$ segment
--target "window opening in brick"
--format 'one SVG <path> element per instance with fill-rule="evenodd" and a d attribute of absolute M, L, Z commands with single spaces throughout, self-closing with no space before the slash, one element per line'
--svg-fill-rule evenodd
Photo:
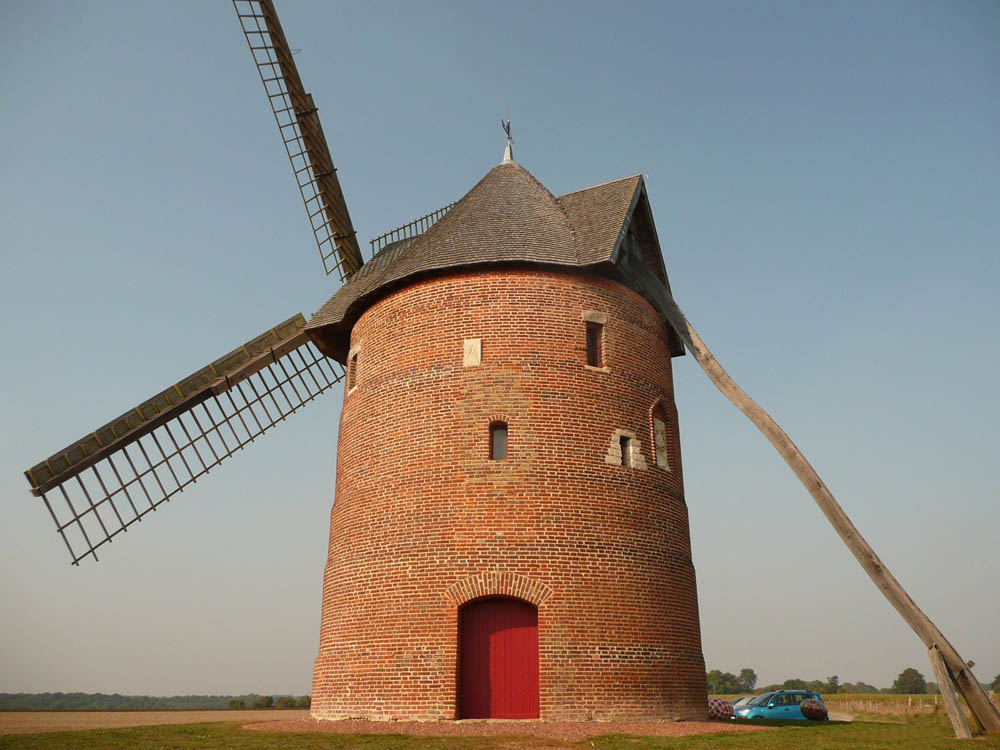
<path fill-rule="evenodd" d="M 586 321 L 586 342 L 587 364 L 594 367 L 603 367 L 603 324 L 591 321 Z"/>
<path fill-rule="evenodd" d="M 493 460 L 505 460 L 507 457 L 507 447 L 508 427 L 506 423 L 502 422 L 495 422 L 490 425 L 490 458 Z"/>
<path fill-rule="evenodd" d="M 669 452 L 669 435 L 668 420 L 662 404 L 657 404 L 652 413 L 653 434 L 656 465 L 663 470 L 670 471 Z"/>
<path fill-rule="evenodd" d="M 619 438 L 619 442 L 622 458 L 622 466 L 631 467 L 632 465 L 632 457 L 631 453 L 632 443 L 632 438 L 622 434 Z"/>
<path fill-rule="evenodd" d="M 347 381 L 348 391 L 356 387 L 357 380 L 358 354 L 357 352 L 350 356 L 348 366 Z"/>

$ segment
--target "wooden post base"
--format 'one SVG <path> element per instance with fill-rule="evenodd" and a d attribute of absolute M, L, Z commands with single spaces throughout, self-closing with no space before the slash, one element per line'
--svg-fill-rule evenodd
<path fill-rule="evenodd" d="M 942 697 L 945 708 L 957 738 L 971 738 L 972 734 L 966 720 L 962 705 L 958 698 L 951 674 L 937 646 L 933 644 L 928 652 L 929 657 Z"/>

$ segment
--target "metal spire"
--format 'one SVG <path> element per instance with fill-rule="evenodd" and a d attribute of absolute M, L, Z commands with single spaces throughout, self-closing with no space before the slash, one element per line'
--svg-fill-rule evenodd
<path fill-rule="evenodd" d="M 511 133 L 510 108 L 508 105 L 507 112 L 507 117 L 506 121 L 501 117 L 501 124 L 506 134 L 506 144 L 502 163 L 514 163 L 512 146 L 514 142 Z"/>

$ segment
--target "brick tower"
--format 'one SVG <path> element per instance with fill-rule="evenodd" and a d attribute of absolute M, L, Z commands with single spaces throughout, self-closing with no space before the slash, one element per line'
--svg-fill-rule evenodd
<path fill-rule="evenodd" d="M 706 688 L 670 360 L 683 349 L 650 303 L 634 290 L 616 260 L 625 252 L 641 259 L 662 282 L 668 283 L 642 178 L 637 175 L 556 198 L 508 155 L 426 233 L 385 247 L 321 308 L 307 326 L 319 348 L 348 366 L 337 459 L 337 482 L 324 587 L 319 654 L 315 666 L 311 711 L 316 718 L 433 719 L 476 717 L 594 720 L 655 718 L 706 719 Z"/>

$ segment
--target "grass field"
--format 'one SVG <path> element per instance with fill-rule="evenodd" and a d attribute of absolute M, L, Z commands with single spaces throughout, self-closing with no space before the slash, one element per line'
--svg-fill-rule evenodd
<path fill-rule="evenodd" d="M 398 735 L 343 735 L 320 733 L 295 734 L 243 730 L 240 723 L 230 722 L 155 726 L 34 734 L 0 735 L 0 747 L 21 750 L 106 750 L 125 748 L 141 750 L 277 750 L 376 750 L 500 750 L 562 748 L 577 750 L 612 750 L 666 748 L 741 750 L 951 750 L 962 745 L 981 750 L 1000 748 L 1000 734 L 956 744 L 946 719 L 938 714 L 896 724 L 867 722 L 839 723 L 768 722 L 773 731 L 678 738 L 647 738 L 625 735 L 595 736 L 581 742 L 563 742 L 547 739 L 520 736 L 435 738 Z"/>

